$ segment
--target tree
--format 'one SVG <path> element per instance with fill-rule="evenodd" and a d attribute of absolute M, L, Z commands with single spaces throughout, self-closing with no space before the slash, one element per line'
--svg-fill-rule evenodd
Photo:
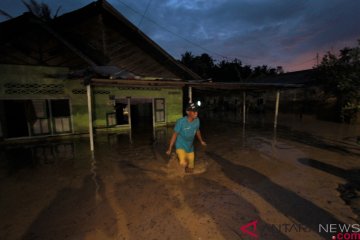
<path fill-rule="evenodd" d="M 22 3 L 27 7 L 28 11 L 32 13 L 36 16 L 43 20 L 48 21 L 49 21 L 54 18 L 56 18 L 61 8 L 60 5 L 58 8 L 55 14 L 52 16 L 52 12 L 50 8 L 47 4 L 40 2 L 42 3 L 39 3 L 35 0 L 31 0 L 25 1 L 27 0 L 22 0 Z"/>
<path fill-rule="evenodd" d="M 182 63 L 187 67 L 191 69 L 193 62 L 195 57 L 194 56 L 191 52 L 186 51 L 185 53 L 181 55 L 181 61 L 180 59 L 181 63 Z"/>
<path fill-rule="evenodd" d="M 28 11 L 41 19 L 45 21 L 49 21 L 57 17 L 59 12 L 61 8 L 61 6 L 58 7 L 55 14 L 53 16 L 50 8 L 47 4 L 40 2 L 42 3 L 40 3 L 35 0 L 31 0 L 25 1 L 27 0 L 21 0 L 23 4 L 24 4 Z M 5 11 L 0 9 L 0 15 L 2 15 L 10 19 L 13 18 L 12 16 Z"/>
<path fill-rule="evenodd" d="M 243 66 L 241 61 L 235 58 L 235 59 L 231 61 L 227 60 L 223 60 L 216 64 L 213 58 L 209 54 L 204 53 L 199 56 L 195 56 L 190 52 L 188 51 L 181 55 L 181 60 L 179 61 L 196 73 L 204 79 L 209 79 L 210 77 L 213 81 L 222 82 L 246 82 L 251 81 L 251 79 L 274 75 L 282 74 L 283 70 L 281 66 L 279 66 L 276 68 L 270 68 L 266 65 L 260 66 L 253 68 L 249 65 Z"/>
<path fill-rule="evenodd" d="M 214 61 L 211 56 L 205 53 L 204 53 L 199 56 L 195 56 L 190 52 L 184 52 L 186 53 L 182 55 L 181 62 L 190 69 L 196 73 L 204 79 L 207 79 L 213 77 Z"/>
<path fill-rule="evenodd" d="M 0 10 L 0 15 L 3 16 L 4 16 L 9 19 L 13 18 L 10 14 L 5 11 L 1 9 Z"/>
<path fill-rule="evenodd" d="M 242 69 L 242 64 L 240 60 L 234 59 L 232 62 L 223 60 L 216 66 L 214 76 L 215 81 L 226 82 L 238 82 L 242 80 L 243 79 L 241 75 Z"/>
<path fill-rule="evenodd" d="M 327 97 L 332 97 L 336 98 L 336 108 L 339 120 L 349 122 L 354 120 L 360 108 L 360 39 L 357 46 L 352 48 L 347 47 L 340 50 L 339 55 L 329 52 L 324 56 L 320 65 L 316 68 L 318 80 L 319 80 Z"/>
<path fill-rule="evenodd" d="M 199 56 L 196 56 L 194 59 L 193 68 L 194 66 L 194 71 L 198 73 L 203 79 L 208 79 L 212 77 L 213 75 L 214 61 L 212 58 L 212 57 L 205 53 L 204 53 Z"/>
<path fill-rule="evenodd" d="M 276 69 L 276 74 L 279 75 L 284 73 L 283 67 L 281 66 L 277 66 Z"/>

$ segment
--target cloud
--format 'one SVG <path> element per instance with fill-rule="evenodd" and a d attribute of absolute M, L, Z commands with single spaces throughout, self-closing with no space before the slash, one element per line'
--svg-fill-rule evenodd
<path fill-rule="evenodd" d="M 236 57 L 247 64 L 255 65 L 264 64 L 272 66 L 281 64 L 285 69 L 298 70 L 310 66 L 303 62 L 312 63 L 316 53 L 322 54 L 331 49 L 335 50 L 356 44 L 356 40 L 360 38 L 360 29 L 358 23 L 360 19 L 358 12 L 360 8 L 360 1 L 346 0 L 319 0 L 315 1 L 305 0 L 290 1 L 286 0 L 180 0 L 107 0 L 132 22 L 138 26 L 141 20 L 140 29 L 151 38 L 176 58 L 180 58 L 182 53 L 189 51 L 198 54 L 205 52 L 220 60 L 224 55 L 231 59 Z M 0 9 L 5 10 L 14 15 L 22 13 L 25 9 L 21 2 L 17 3 L 13 0 L 1 0 Z M 70 0 L 65 0 L 61 2 L 63 12 L 74 10 L 91 2 L 87 0 L 76 1 Z M 54 9 L 58 8 L 58 1 L 43 1 L 47 3 Z M 150 4 L 145 17 L 141 17 L 148 3 Z"/>

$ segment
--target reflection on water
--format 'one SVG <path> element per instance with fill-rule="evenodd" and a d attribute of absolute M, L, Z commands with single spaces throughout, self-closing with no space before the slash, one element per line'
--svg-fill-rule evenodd
<path fill-rule="evenodd" d="M 90 159 L 90 171 L 95 182 L 96 178 L 97 164 L 97 158 L 102 159 L 107 156 L 111 157 L 118 156 L 116 161 L 132 161 L 138 159 L 142 161 L 151 160 L 152 155 L 159 159 L 164 160 L 168 160 L 165 154 L 169 139 L 172 132 L 172 127 L 159 127 L 152 131 L 131 131 L 103 134 L 98 134 L 95 138 L 95 153 L 91 153 L 88 148 L 87 138 L 76 138 L 61 142 L 37 143 L 14 145 L 5 145 L 1 147 L 0 152 L 1 159 L 0 162 L 0 169 L 11 175 L 21 169 L 30 169 L 39 168 L 46 165 L 51 165 L 60 166 L 64 163 L 71 163 L 85 165 L 86 159 Z"/>
<path fill-rule="evenodd" d="M 132 143 L 131 132 L 127 132 L 123 133 L 111 133 L 107 134 L 107 141 L 110 146 L 118 144 L 119 142 L 122 143 L 126 143 L 130 144 Z"/>
<path fill-rule="evenodd" d="M 97 164 L 95 157 L 95 153 L 93 151 L 91 154 L 91 158 L 90 163 L 91 161 L 91 167 L 90 171 L 92 175 L 91 176 L 92 179 L 94 183 L 95 187 L 95 196 L 96 202 L 100 202 L 101 201 L 101 197 L 99 193 L 100 186 L 98 182 L 97 175 L 97 171 L 96 173 L 97 168 L 96 164 Z"/>
<path fill-rule="evenodd" d="M 317 221 L 338 220 L 342 222 L 350 222 L 353 216 L 350 208 L 339 198 L 355 192 L 343 191 L 341 197 L 336 189 L 344 183 L 358 184 L 360 146 L 355 142 L 358 129 L 336 124 L 313 121 L 304 116 L 300 121 L 280 119 L 278 128 L 274 130 L 271 116 L 268 120 L 257 116 L 248 116 L 247 124 L 243 126 L 240 114 L 215 114 L 213 119 L 200 114 L 202 135 L 209 146 L 203 149 L 195 139 L 196 163 L 204 162 L 208 163 L 206 170 L 197 175 L 170 175 L 167 169 L 169 158 L 165 153 L 174 127 L 164 127 L 152 129 L 135 129 L 131 132 L 105 133 L 95 135 L 95 153 L 91 155 L 87 137 L 68 140 L 35 144 L 2 145 L 0 151 L 0 187 L 5 195 L 0 200 L 0 219 L 7 219 L 6 223 L 0 223 L 0 231 L 4 233 L 1 239 L 161 239 L 174 236 L 178 239 L 230 239 L 240 236 L 239 227 L 257 218 L 261 223 L 258 228 L 269 222 L 290 223 L 294 219 L 315 229 Z M 284 233 L 268 239 L 296 239 L 295 235 Z M 316 232 L 311 238 L 304 235 L 304 239 L 320 239 Z M 346 202 L 352 206 L 354 198 Z"/>
<path fill-rule="evenodd" d="M 57 165 L 69 161 L 73 161 L 75 158 L 75 147 L 74 142 L 64 142 L 60 143 L 37 144 L 26 145 L 6 146 L 1 149 L 1 165 L 3 169 L 7 169 L 9 174 L 13 173 L 20 169 L 27 168 L 35 168 L 44 165 Z"/>

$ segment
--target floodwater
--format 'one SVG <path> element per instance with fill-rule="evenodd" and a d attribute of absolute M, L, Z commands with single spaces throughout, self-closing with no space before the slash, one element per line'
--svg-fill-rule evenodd
<path fill-rule="evenodd" d="M 88 137 L 76 138 L 59 141 L 1 146 L 0 157 L 0 239 L 6 239 L 151 239 L 285 239 L 330 239 L 336 233 L 328 233 L 323 229 L 330 224 L 355 224 L 359 222 L 360 144 L 356 142 L 360 127 L 318 121 L 306 116 L 300 119 L 295 116 L 281 116 L 276 132 L 269 121 L 253 116 L 245 126 L 235 118 L 225 120 L 220 116 L 218 121 L 202 121 L 202 133 L 209 146 L 205 147 L 196 144 L 196 169 L 194 174 L 185 174 L 178 165 L 174 155 L 169 158 L 164 153 L 172 132 L 171 128 L 156 128 L 154 141 L 152 131 L 125 133 L 97 133 L 94 156 L 89 151 Z M 319 233 L 319 223 L 323 226 Z"/>

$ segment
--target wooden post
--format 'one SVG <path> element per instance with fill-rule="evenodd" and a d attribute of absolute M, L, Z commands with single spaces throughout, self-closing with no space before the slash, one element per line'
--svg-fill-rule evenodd
<path fill-rule="evenodd" d="M 93 153 L 94 150 L 94 146 L 93 131 L 93 126 L 92 111 L 92 107 L 91 90 L 91 85 L 89 84 L 86 86 L 87 90 L 87 101 L 88 107 L 89 125 L 89 129 L 90 145 L 90 149 Z"/>
<path fill-rule="evenodd" d="M 245 147 L 246 136 L 245 131 L 246 131 L 245 126 L 247 125 L 243 124 L 242 133 L 242 147 Z"/>
<path fill-rule="evenodd" d="M 0 121 L 0 140 L 2 138 L 4 134 L 3 135 L 2 125 L 1 118 Z"/>
<path fill-rule="evenodd" d="M 51 100 L 47 100 L 47 101 L 49 108 L 49 113 L 48 120 L 49 122 L 51 135 L 54 135 L 55 132 L 54 127 L 54 123 L 53 119 L 52 110 Z"/>
<path fill-rule="evenodd" d="M 189 103 L 192 103 L 192 88 L 193 87 L 189 86 L 188 95 L 189 99 Z"/>
<path fill-rule="evenodd" d="M 153 139 L 155 142 L 156 138 L 155 123 L 155 118 L 156 120 L 155 116 L 156 112 L 155 111 L 155 104 L 156 102 L 154 98 L 152 98 L 152 115 L 153 131 Z"/>
<path fill-rule="evenodd" d="M 96 202 L 100 202 L 101 200 L 102 199 L 100 194 L 99 193 L 100 186 L 98 181 L 97 178 L 97 174 L 96 170 L 97 168 L 96 164 L 97 164 L 94 152 L 92 150 L 91 157 L 91 168 L 90 170 L 92 174 L 92 177 L 91 177 L 95 185 L 95 198 Z"/>
<path fill-rule="evenodd" d="M 246 93 L 244 90 L 243 95 L 243 124 L 247 123 L 246 122 Z"/>
<path fill-rule="evenodd" d="M 128 112 L 128 123 L 130 127 L 130 131 L 132 129 L 131 116 L 131 97 L 127 97 L 127 102 L 128 110 L 127 108 Z"/>
<path fill-rule="evenodd" d="M 278 117 L 279 105 L 280 94 L 280 90 L 277 90 L 276 95 L 275 111 L 274 124 L 274 128 L 278 127 L 277 126 Z"/>
<path fill-rule="evenodd" d="M 129 131 L 129 139 L 131 144 L 133 143 L 132 138 L 132 130 L 131 115 L 131 97 L 127 97 L 128 117 L 128 123 L 130 128 Z"/>
<path fill-rule="evenodd" d="M 274 157 L 276 153 L 277 137 L 277 128 L 275 128 L 273 129 L 273 133 L 272 148 L 272 154 Z"/>

